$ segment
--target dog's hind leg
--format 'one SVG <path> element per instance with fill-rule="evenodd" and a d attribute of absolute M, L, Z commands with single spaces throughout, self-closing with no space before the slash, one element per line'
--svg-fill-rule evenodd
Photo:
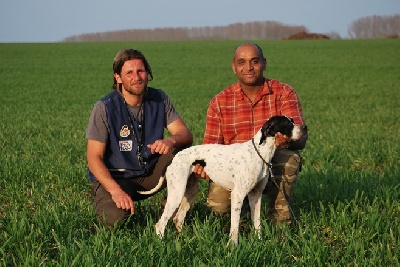
<path fill-rule="evenodd" d="M 258 236 L 258 238 L 261 238 L 261 204 L 262 193 L 267 182 L 267 178 L 263 178 L 265 179 L 260 180 L 257 184 L 248 194 L 249 204 L 251 212 L 251 216 L 254 226 L 254 228 Z"/>
<path fill-rule="evenodd" d="M 186 190 L 181 202 L 178 210 L 173 220 L 174 223 L 178 233 L 182 231 L 184 220 L 186 216 L 187 212 L 193 204 L 195 200 L 195 198 L 199 189 L 199 182 L 198 178 L 196 178 L 194 174 L 191 174 L 188 179 L 188 184 L 187 182 Z"/>
<path fill-rule="evenodd" d="M 169 220 L 173 215 L 179 206 L 183 198 L 186 186 L 187 179 L 181 179 L 181 176 L 177 175 L 171 175 L 175 172 L 168 173 L 167 169 L 167 188 L 168 192 L 166 205 L 165 205 L 163 213 L 160 218 L 156 225 L 156 232 L 159 237 L 162 238 L 164 237 L 164 232 L 167 224 Z"/>

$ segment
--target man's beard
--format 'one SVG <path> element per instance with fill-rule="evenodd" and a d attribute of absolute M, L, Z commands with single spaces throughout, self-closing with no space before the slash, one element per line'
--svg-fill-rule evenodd
<path fill-rule="evenodd" d="M 129 88 L 129 90 L 125 90 L 130 94 L 132 95 L 139 96 L 144 95 L 146 91 L 146 88 L 141 88 L 140 90 L 138 89 L 133 89 Z"/>
<path fill-rule="evenodd" d="M 145 83 L 143 83 L 145 82 L 141 83 L 139 87 L 135 86 L 129 86 L 125 87 L 125 91 L 131 95 L 140 96 L 144 95 L 147 90 L 147 87 Z"/>

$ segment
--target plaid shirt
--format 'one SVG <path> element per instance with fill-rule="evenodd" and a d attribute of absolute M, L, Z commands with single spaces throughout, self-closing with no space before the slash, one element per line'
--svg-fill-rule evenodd
<path fill-rule="evenodd" d="M 210 102 L 207 113 L 206 128 L 204 136 L 203 144 L 225 144 L 242 143 L 251 139 L 265 123 L 271 117 L 277 115 L 285 115 L 293 119 L 295 124 L 300 125 L 305 125 L 299 100 L 293 88 L 288 85 L 275 80 L 265 79 L 264 85 L 258 93 L 253 104 L 250 100 L 242 91 L 239 82 L 230 86 L 215 96 Z"/>

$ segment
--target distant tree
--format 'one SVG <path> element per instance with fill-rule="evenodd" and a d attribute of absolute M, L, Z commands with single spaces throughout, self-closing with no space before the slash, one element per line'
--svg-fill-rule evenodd
<path fill-rule="evenodd" d="M 325 34 L 331 39 L 341 39 L 341 37 L 339 33 L 334 31 L 332 31 L 330 32 Z"/>
<path fill-rule="evenodd" d="M 179 28 L 166 28 L 144 29 L 137 29 L 114 31 L 98 33 L 87 33 L 68 37 L 63 40 L 63 42 L 87 42 L 110 41 L 149 41 L 172 40 L 231 40 L 246 39 L 250 40 L 273 39 L 280 39 L 286 36 L 302 31 L 306 31 L 305 26 L 292 26 L 273 21 L 254 21 L 254 22 L 230 24 L 226 26 Z"/>
<path fill-rule="evenodd" d="M 358 19 L 350 24 L 348 31 L 350 37 L 358 39 L 359 38 L 375 38 L 400 37 L 400 13 L 395 15 L 387 16 L 371 16 L 365 17 Z"/>

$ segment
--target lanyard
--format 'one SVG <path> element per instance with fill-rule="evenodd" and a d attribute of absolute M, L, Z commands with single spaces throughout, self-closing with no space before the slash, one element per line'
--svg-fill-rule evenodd
<path fill-rule="evenodd" d="M 138 144 L 138 147 L 136 152 L 136 156 L 141 166 L 143 167 L 146 163 L 143 158 L 141 151 L 143 147 L 143 132 L 144 115 L 144 102 L 143 100 L 138 113 L 138 118 L 140 115 L 140 119 L 137 119 L 132 112 L 124 98 L 124 102 L 126 109 L 127 107 L 128 115 L 128 119 L 131 125 L 131 129 L 132 129 L 134 141 Z M 135 128 L 132 120 L 132 116 L 136 123 L 137 123 L 137 127 L 138 131 L 137 132 Z"/>

